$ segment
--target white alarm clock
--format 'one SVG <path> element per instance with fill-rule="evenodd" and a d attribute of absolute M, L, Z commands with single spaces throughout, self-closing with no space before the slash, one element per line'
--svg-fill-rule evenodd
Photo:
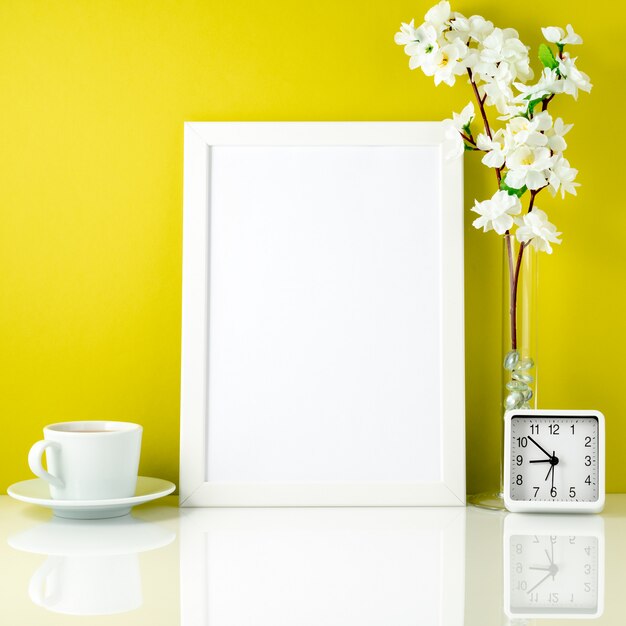
<path fill-rule="evenodd" d="M 505 518 L 503 535 L 504 575 L 504 610 L 510 619 L 531 619 L 535 618 L 558 619 L 595 619 L 602 615 L 604 603 L 604 574 L 605 548 L 603 519 L 598 516 L 579 516 L 510 514 Z"/>
<path fill-rule="evenodd" d="M 602 511 L 605 500 L 605 418 L 599 411 L 563 410 L 513 410 L 505 413 L 504 468 L 504 502 L 507 509 L 513 512 L 545 512 L 596 513 Z"/>

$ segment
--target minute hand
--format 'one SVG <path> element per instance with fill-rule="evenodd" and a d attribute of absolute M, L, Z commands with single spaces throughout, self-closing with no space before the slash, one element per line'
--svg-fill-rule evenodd
<path fill-rule="evenodd" d="M 528 439 L 534 444 L 551 459 L 554 458 L 552 457 L 554 456 L 549 453 L 531 437 L 529 435 Z"/>

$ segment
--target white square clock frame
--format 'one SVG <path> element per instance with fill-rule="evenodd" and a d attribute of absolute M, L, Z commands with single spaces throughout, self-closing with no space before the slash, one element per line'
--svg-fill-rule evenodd
<path fill-rule="evenodd" d="M 504 503 L 508 511 L 517 512 L 596 513 L 602 511 L 605 501 L 605 420 L 602 412 L 591 410 L 511 410 L 504 414 Z M 566 477 L 558 480 L 558 490 L 555 481 L 557 471 Z M 532 465 L 533 485 L 528 484 Z M 544 480 L 542 472 L 548 469 Z"/>

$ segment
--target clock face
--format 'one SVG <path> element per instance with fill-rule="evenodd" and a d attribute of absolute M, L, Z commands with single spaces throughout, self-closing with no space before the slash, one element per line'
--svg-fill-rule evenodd
<path fill-rule="evenodd" d="M 510 612 L 515 615 L 543 614 L 574 615 L 596 614 L 598 608 L 599 586 L 598 547 L 598 538 L 593 536 L 511 535 L 509 548 Z"/>
<path fill-rule="evenodd" d="M 599 423 L 597 417 L 575 416 L 548 416 L 519 414 L 511 418 L 510 433 L 510 497 L 512 501 L 533 502 L 569 502 L 573 503 L 596 502 L 599 496 Z"/>

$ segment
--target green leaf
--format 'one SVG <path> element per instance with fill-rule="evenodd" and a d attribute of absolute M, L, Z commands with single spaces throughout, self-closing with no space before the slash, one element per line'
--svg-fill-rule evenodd
<path fill-rule="evenodd" d="M 531 118 L 534 114 L 534 110 L 536 106 L 543 102 L 544 98 L 545 97 L 541 97 L 541 98 L 534 99 L 529 102 L 528 107 L 528 117 Z"/>
<path fill-rule="evenodd" d="M 539 59 L 545 68 L 556 69 L 558 66 L 558 62 L 554 55 L 552 49 L 544 43 L 539 45 L 538 54 Z"/>
<path fill-rule="evenodd" d="M 506 191 L 510 195 L 514 195 L 520 198 L 527 190 L 526 185 L 519 189 L 512 188 L 507 185 L 504 178 L 500 181 L 500 189 Z"/>

